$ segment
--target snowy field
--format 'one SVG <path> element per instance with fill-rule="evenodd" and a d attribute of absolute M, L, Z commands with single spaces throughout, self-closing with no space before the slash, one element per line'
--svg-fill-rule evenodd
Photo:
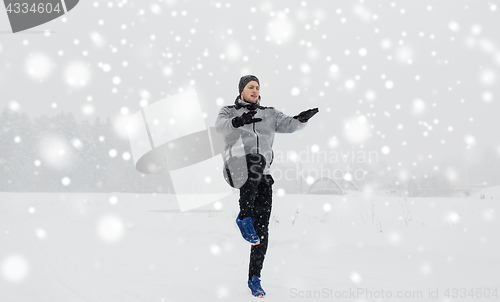
<path fill-rule="evenodd" d="M 160 301 L 249 301 L 253 299 L 247 290 L 246 282 L 250 246 L 242 240 L 234 222 L 237 211 L 237 194 L 216 203 L 187 213 L 180 213 L 174 197 L 165 195 L 29 193 L 0 193 L 0 262 L 1 266 L 0 301 L 12 302 L 25 301 Z M 270 224 L 270 243 L 262 276 L 262 285 L 271 301 L 335 300 L 340 301 L 499 301 L 500 281 L 498 277 L 500 246 L 498 240 L 500 191 L 499 187 L 485 189 L 486 199 L 479 199 L 481 192 L 469 198 L 411 198 L 353 193 L 344 196 L 310 195 L 274 195 L 272 218 Z"/>

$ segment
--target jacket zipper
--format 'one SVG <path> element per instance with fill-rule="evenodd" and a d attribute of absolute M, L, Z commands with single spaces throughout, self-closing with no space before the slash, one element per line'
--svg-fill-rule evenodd
<path fill-rule="evenodd" d="M 255 130 L 255 123 L 253 123 L 253 130 L 256 135 L 257 143 L 257 153 L 259 153 L 259 138 L 257 132 Z"/>

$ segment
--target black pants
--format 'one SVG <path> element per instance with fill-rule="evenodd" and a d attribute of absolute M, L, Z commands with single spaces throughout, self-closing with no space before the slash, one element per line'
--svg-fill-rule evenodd
<path fill-rule="evenodd" d="M 272 203 L 272 186 L 274 181 L 271 175 L 262 173 L 263 169 L 261 164 L 252 164 L 249 160 L 248 165 L 249 172 L 247 181 L 240 189 L 240 198 L 239 202 L 240 208 L 240 219 L 250 216 L 254 219 L 253 225 L 256 232 L 260 239 L 260 244 L 251 246 L 249 270 L 249 281 L 254 275 L 260 277 L 268 245 L 268 227 L 271 213 Z"/>

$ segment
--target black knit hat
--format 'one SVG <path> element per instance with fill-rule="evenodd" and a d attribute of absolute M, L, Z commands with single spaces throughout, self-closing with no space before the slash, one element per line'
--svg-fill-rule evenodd
<path fill-rule="evenodd" d="M 244 75 L 246 76 L 241 77 L 239 84 L 239 94 L 241 95 L 242 92 L 247 84 L 251 81 L 255 81 L 260 85 L 259 81 L 257 77 L 253 75 Z"/>

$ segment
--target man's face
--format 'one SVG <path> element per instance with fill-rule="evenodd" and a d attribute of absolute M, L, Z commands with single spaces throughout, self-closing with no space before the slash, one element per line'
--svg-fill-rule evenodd
<path fill-rule="evenodd" d="M 255 81 L 250 81 L 245 87 L 242 92 L 241 95 L 242 100 L 251 103 L 255 103 L 259 100 L 260 88 L 259 84 Z"/>

